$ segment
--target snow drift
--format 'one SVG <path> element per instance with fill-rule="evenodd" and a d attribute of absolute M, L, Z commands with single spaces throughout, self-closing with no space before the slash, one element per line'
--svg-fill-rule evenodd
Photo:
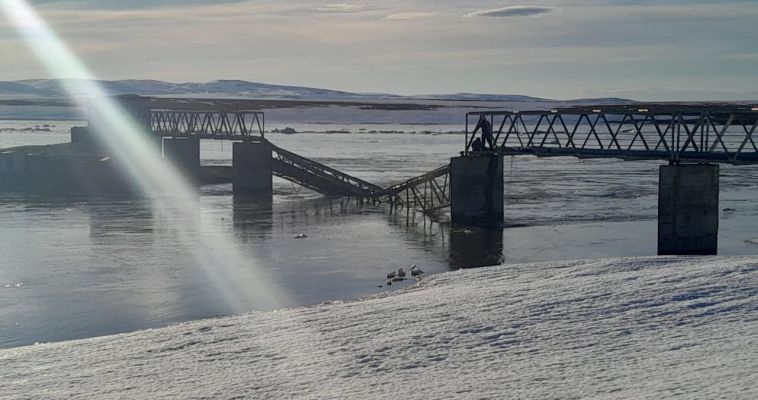
<path fill-rule="evenodd" d="M 756 398 L 758 375 L 758 258 L 735 257 L 727 258 L 640 258 L 522 265 L 453 272 L 431 277 L 415 287 L 381 296 L 349 302 L 188 323 L 167 328 L 72 342 L 39 345 L 0 351 L 0 391 L 2 398 L 290 398 L 568 398 Z"/>

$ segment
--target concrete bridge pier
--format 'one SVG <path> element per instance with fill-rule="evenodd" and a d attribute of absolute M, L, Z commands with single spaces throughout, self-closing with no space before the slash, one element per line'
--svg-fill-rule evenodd
<path fill-rule="evenodd" d="M 197 177 L 200 171 L 200 142 L 198 137 L 165 137 L 162 141 L 162 153 L 164 158 L 169 160 L 182 172 L 191 177 Z"/>
<path fill-rule="evenodd" d="M 233 145 L 233 190 L 236 195 L 240 195 L 259 198 L 271 198 L 273 189 L 272 176 L 272 148 L 266 140 L 259 142 L 235 142 Z"/>
<path fill-rule="evenodd" d="M 97 147 L 100 150 L 108 152 L 109 150 L 105 145 L 97 134 L 94 127 L 89 126 L 87 127 L 72 127 L 70 131 L 70 142 L 81 145 Z M 161 147 L 162 137 L 152 132 L 142 131 L 144 138 L 150 143 L 155 145 L 158 151 L 161 151 Z M 107 130 L 106 132 L 103 134 L 107 134 Z"/>
<path fill-rule="evenodd" d="M 658 218 L 658 255 L 716 255 L 718 251 L 719 205 L 719 165 L 703 164 L 682 164 L 660 166 Z"/>
<path fill-rule="evenodd" d="M 451 221 L 454 224 L 484 228 L 501 228 L 504 221 L 504 190 L 503 167 L 503 156 L 497 155 L 478 155 L 468 157 L 464 156 L 451 159 L 450 175 Z"/>

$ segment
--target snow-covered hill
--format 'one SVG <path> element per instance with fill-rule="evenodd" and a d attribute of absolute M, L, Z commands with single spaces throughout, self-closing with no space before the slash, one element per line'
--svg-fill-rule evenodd
<path fill-rule="evenodd" d="M 758 258 L 713 258 L 641 258 L 508 266 L 447 273 L 430 278 L 413 288 L 365 300 L 189 323 L 167 328 L 73 342 L 0 350 L 0 392 L 5 399 L 216 398 L 443 399 L 516 398 L 543 399 L 714 399 L 758 399 Z"/>
<path fill-rule="evenodd" d="M 105 90 L 114 95 L 127 94 L 134 94 L 150 96 L 171 96 L 253 98 L 271 98 L 313 100 L 426 100 L 459 101 L 526 102 L 551 102 L 555 100 L 518 95 L 462 94 L 418 96 L 401 96 L 389 94 L 365 93 L 355 93 L 333 90 L 295 86 L 275 85 L 237 80 L 219 80 L 203 83 L 173 83 L 155 80 L 126 80 L 108 81 L 97 81 Z M 81 87 L 87 85 L 77 85 L 75 80 L 58 80 L 41 79 L 4 82 L 0 81 L 0 95 L 44 97 L 66 97 L 65 87 Z M 592 99 L 593 102 L 607 104 L 630 101 L 621 99 Z M 75 95 L 86 97 L 95 94 L 82 92 Z"/>
<path fill-rule="evenodd" d="M 421 99 L 438 100 L 462 102 L 462 101 L 481 102 L 507 102 L 530 103 L 554 103 L 560 101 L 565 103 L 578 104 L 629 104 L 631 100 L 619 98 L 587 98 L 564 100 L 558 100 L 520 95 L 476 94 L 478 93 L 457 93 L 455 94 L 417 96 L 413 98 Z"/>
<path fill-rule="evenodd" d="M 358 95 L 337 91 L 291 86 L 281 86 L 235 80 L 220 80 L 204 83 L 172 83 L 155 80 L 121 80 L 117 81 L 97 81 L 103 89 L 114 95 L 127 94 L 150 95 L 154 96 L 167 95 L 223 95 L 241 97 L 280 97 L 284 98 L 293 97 L 298 98 L 311 96 L 326 97 L 349 97 Z M 78 85 L 76 80 L 44 80 L 28 80 L 9 82 L 0 82 L 0 90 L 7 85 L 6 94 L 58 97 L 66 95 L 63 87 L 86 87 L 86 85 Z M 75 93 L 80 96 L 92 96 L 94 93 Z"/>

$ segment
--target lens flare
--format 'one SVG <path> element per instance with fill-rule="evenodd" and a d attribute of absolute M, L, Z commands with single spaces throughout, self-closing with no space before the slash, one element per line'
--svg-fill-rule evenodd
<path fill-rule="evenodd" d="M 224 229 L 210 220 L 201 218 L 199 199 L 195 189 L 172 164 L 163 159 L 160 150 L 150 138 L 151 133 L 146 131 L 96 82 L 94 76 L 80 59 L 76 56 L 27 2 L 23 0 L 0 0 L 0 8 L 8 21 L 16 30 L 53 78 L 59 79 L 68 95 L 82 107 L 89 106 L 90 110 L 98 115 L 96 126 L 92 130 L 99 140 L 140 189 L 151 201 L 154 208 L 177 233 L 179 245 L 192 254 L 200 267 L 233 311 L 242 312 L 254 309 L 270 309 L 289 306 L 290 302 L 276 282 L 238 248 L 233 236 L 224 233 Z M 96 98 L 88 102 L 82 98 L 82 93 Z"/>

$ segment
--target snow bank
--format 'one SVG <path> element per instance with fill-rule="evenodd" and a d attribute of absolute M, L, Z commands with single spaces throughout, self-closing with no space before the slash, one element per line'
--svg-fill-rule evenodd
<path fill-rule="evenodd" d="M 758 395 L 758 258 L 645 258 L 507 266 L 437 275 L 410 289 L 358 301 L 188 323 L 172 327 L 80 341 L 41 345 L 0 351 L 0 397 L 5 399 L 28 398 L 325 398 L 390 398 L 394 399 L 465 398 L 706 398 L 755 399 Z"/>

